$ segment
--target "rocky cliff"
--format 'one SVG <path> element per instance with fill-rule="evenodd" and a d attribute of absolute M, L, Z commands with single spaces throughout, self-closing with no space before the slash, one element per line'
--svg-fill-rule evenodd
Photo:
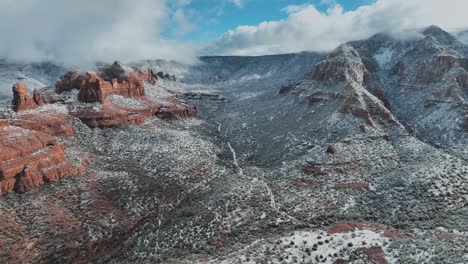
<path fill-rule="evenodd" d="M 84 171 L 87 165 L 87 161 L 84 161 L 80 164 L 76 164 L 71 160 L 66 157 L 63 147 L 59 143 L 54 137 L 43 133 L 3 124 L 0 128 L 0 149 L 3 154 L 0 160 L 0 194 L 3 195 L 13 191 L 22 192 L 28 191 L 43 184 L 54 182 L 62 178 L 80 173 Z"/>
<path fill-rule="evenodd" d="M 12 91 L 13 89 L 13 98 L 12 102 L 13 110 L 17 112 L 23 111 L 26 110 L 36 109 L 37 105 L 33 98 L 29 93 L 27 85 L 22 83 L 18 83 L 13 86 Z"/>

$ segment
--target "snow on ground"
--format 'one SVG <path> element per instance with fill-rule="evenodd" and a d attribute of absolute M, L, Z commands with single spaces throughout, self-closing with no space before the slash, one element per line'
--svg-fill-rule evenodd
<path fill-rule="evenodd" d="M 375 61 L 376 60 L 380 67 L 384 69 L 387 68 L 392 59 L 394 55 L 394 51 L 392 49 L 388 48 L 384 48 L 378 52 L 374 57 Z"/>
<path fill-rule="evenodd" d="M 276 239 L 270 239 L 258 240 L 240 251 L 232 254 L 225 259 L 221 260 L 212 260 L 213 263 L 231 264 L 238 263 L 247 263 L 251 264 L 260 263 L 314 263 L 319 262 L 332 264 L 339 259 L 344 260 L 348 260 L 349 256 L 355 251 L 362 248 L 381 247 L 385 250 L 385 246 L 389 243 L 389 239 L 384 237 L 380 234 L 369 230 L 359 230 L 351 232 L 331 234 L 321 231 L 301 231 L 295 232 L 287 236 L 280 237 Z"/>
<path fill-rule="evenodd" d="M 126 97 L 118 95 L 111 95 L 106 98 L 106 100 L 111 102 L 120 106 L 127 107 L 133 109 L 145 109 L 147 106 L 143 101 L 137 98 L 133 97 Z"/>

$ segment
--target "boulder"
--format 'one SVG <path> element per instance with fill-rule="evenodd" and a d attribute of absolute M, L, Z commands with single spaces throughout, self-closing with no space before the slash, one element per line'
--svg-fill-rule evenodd
<path fill-rule="evenodd" d="M 13 110 L 16 112 L 27 110 L 36 109 L 37 105 L 34 100 L 29 93 L 27 85 L 23 83 L 17 83 L 12 87 L 13 93 L 13 98 L 12 102 Z"/>
<path fill-rule="evenodd" d="M 329 145 L 326 151 L 326 153 L 331 154 L 335 154 L 337 153 L 337 149 L 335 145 Z"/>

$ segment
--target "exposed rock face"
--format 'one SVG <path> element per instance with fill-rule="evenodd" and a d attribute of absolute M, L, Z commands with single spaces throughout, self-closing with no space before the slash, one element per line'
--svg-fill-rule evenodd
<path fill-rule="evenodd" d="M 329 145 L 326 151 L 326 153 L 331 154 L 336 154 L 337 152 L 337 147 L 334 145 Z"/>
<path fill-rule="evenodd" d="M 83 78 L 83 85 L 79 87 L 80 92 L 78 97 L 79 101 L 87 103 L 92 103 L 96 102 L 103 103 L 107 96 L 113 94 L 113 88 L 112 84 L 106 81 L 96 73 L 92 72 L 87 72 Z"/>
<path fill-rule="evenodd" d="M 365 67 L 363 62 L 357 51 L 351 46 L 346 44 L 342 44 L 336 49 L 323 61 L 316 65 L 313 74 L 312 79 L 318 81 L 330 83 L 353 82 L 362 85 L 364 78 Z"/>
<path fill-rule="evenodd" d="M 217 101 L 224 102 L 228 100 L 225 97 L 218 94 L 215 94 L 203 92 L 188 92 L 183 94 L 183 97 L 190 100 L 204 100 Z"/>
<path fill-rule="evenodd" d="M 13 101 L 12 99 L 13 110 L 17 112 L 25 110 L 37 109 L 37 106 L 34 100 L 29 93 L 28 89 L 26 84 L 20 83 L 18 83 L 13 86 L 12 91 L 13 89 Z"/>
<path fill-rule="evenodd" d="M 112 65 L 100 68 L 99 74 L 107 81 L 112 82 L 113 79 L 117 79 L 117 81 L 122 83 L 128 81 L 133 78 L 137 78 L 147 82 L 153 85 L 157 84 L 157 74 L 154 73 L 152 69 L 144 68 L 146 69 L 132 68 L 122 66 L 119 62 L 114 62 Z"/>
<path fill-rule="evenodd" d="M 191 117 L 196 116 L 198 112 L 197 108 L 186 103 L 180 100 L 174 100 L 173 103 L 164 104 L 159 107 L 155 114 L 158 117 L 162 119 L 169 120 L 174 120 L 182 118 L 187 118 Z"/>
<path fill-rule="evenodd" d="M 107 102 L 102 104 L 98 107 L 90 105 L 91 106 L 86 106 L 70 107 L 70 113 L 79 119 L 88 126 L 92 128 L 103 128 L 118 127 L 124 125 L 135 125 L 142 124 L 146 118 L 154 115 L 159 106 L 156 104 L 148 100 L 140 101 L 142 107 L 135 108 L 120 106 L 111 102 Z"/>
<path fill-rule="evenodd" d="M 79 74 L 80 73 L 73 71 L 68 72 L 59 78 L 55 85 L 56 89 L 56 93 L 60 93 L 73 90 L 73 89 L 77 89 L 79 90 L 84 84 L 84 80 L 83 76 Z"/>
<path fill-rule="evenodd" d="M 109 82 L 105 80 L 96 73 L 92 72 L 88 72 L 84 75 L 82 84 L 79 88 L 80 90 L 79 97 L 79 101 L 87 103 L 91 103 L 96 102 L 103 103 L 108 95 L 120 95 L 130 97 L 142 97 L 145 95 L 144 88 L 144 82 L 139 73 L 132 73 L 125 79 L 114 78 Z"/>
<path fill-rule="evenodd" d="M 71 116 L 59 112 L 51 109 L 50 110 L 46 110 L 28 113 L 19 113 L 13 116 L 12 121 L 11 120 L 12 125 L 27 129 L 33 130 L 45 133 L 54 136 L 73 136 L 74 134 L 73 129 L 71 123 Z"/>
<path fill-rule="evenodd" d="M 434 25 L 432 25 L 424 30 L 422 33 L 424 36 L 428 36 L 438 39 L 436 40 L 442 44 L 449 45 L 450 45 L 456 42 L 457 42 L 457 38 L 453 36 L 439 27 Z"/>
<path fill-rule="evenodd" d="M 56 92 L 59 93 L 75 89 L 79 89 L 79 99 L 81 102 L 90 103 L 96 102 L 103 103 L 108 95 L 119 95 L 129 97 L 145 97 L 144 84 L 145 81 L 154 85 L 156 84 L 156 76 L 151 69 L 138 69 L 130 71 L 125 70 L 120 64 L 114 63 L 113 65 L 101 69 L 101 74 L 93 72 L 88 72 L 83 75 L 73 72 L 68 72 L 59 79 L 56 84 Z"/>
<path fill-rule="evenodd" d="M 13 191 L 22 192 L 28 191 L 43 184 L 56 181 L 64 177 L 80 173 L 87 167 L 87 161 L 83 161 L 82 164 L 75 164 L 65 156 L 64 150 L 55 138 L 49 135 L 39 132 L 12 126 L 4 126 L 0 128 L 0 148 L 2 155 L 0 158 L 0 196 Z"/>
<path fill-rule="evenodd" d="M 52 104 L 61 103 L 65 103 L 66 99 L 62 94 L 59 94 L 53 91 L 48 90 L 46 91 L 40 91 L 40 96 L 44 104 Z"/>
<path fill-rule="evenodd" d="M 38 91 L 40 90 L 35 89 L 33 93 L 33 98 L 35 103 L 40 106 L 44 105 L 45 103 L 42 98 L 42 96 L 40 92 Z"/>
<path fill-rule="evenodd" d="M 1 129 L 7 126 L 10 126 L 10 124 L 7 120 L 1 119 L 0 120 L 0 129 Z"/>
<path fill-rule="evenodd" d="M 84 76 L 74 72 L 70 72 L 62 76 L 56 84 L 56 92 L 58 93 L 75 89 L 79 89 L 78 101 L 86 103 L 98 103 L 102 105 L 98 106 L 94 105 L 84 106 L 80 105 L 76 106 L 73 105 L 69 106 L 70 113 L 74 116 L 80 119 L 87 125 L 92 128 L 100 128 L 113 127 L 130 124 L 140 124 L 144 122 L 145 118 L 155 115 L 163 119 L 175 119 L 194 116 L 197 112 L 196 108 L 189 105 L 176 97 L 164 98 L 169 103 L 161 104 L 155 103 L 145 97 L 145 83 L 155 85 L 159 76 L 150 69 L 144 69 L 125 67 L 117 62 L 113 64 L 99 69 L 99 73 L 93 72 L 87 72 Z M 133 104 L 127 105 L 107 100 L 110 96 L 122 96 L 129 99 L 119 101 L 133 100 Z M 187 95 L 191 98 L 218 100 L 223 101 L 224 97 L 216 96 L 215 98 L 204 95 L 195 96 Z M 50 96 L 43 101 L 59 101 L 62 99 Z"/>
<path fill-rule="evenodd" d="M 156 75 L 158 78 L 166 80 L 175 81 L 176 81 L 176 77 L 175 75 L 171 75 L 168 73 L 158 72 Z"/>

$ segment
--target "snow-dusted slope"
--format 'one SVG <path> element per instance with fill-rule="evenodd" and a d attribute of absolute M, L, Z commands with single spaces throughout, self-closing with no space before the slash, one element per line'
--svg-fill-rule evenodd
<path fill-rule="evenodd" d="M 53 85 L 60 75 L 64 73 L 67 70 L 62 67 L 52 63 L 36 63 L 32 64 L 26 63 L 14 63 L 0 60 L 0 103 L 4 103 L 10 99 L 12 95 L 11 86 L 17 82 L 21 82 L 26 83 L 31 90 L 36 89 L 40 89 L 44 87 Z"/>

